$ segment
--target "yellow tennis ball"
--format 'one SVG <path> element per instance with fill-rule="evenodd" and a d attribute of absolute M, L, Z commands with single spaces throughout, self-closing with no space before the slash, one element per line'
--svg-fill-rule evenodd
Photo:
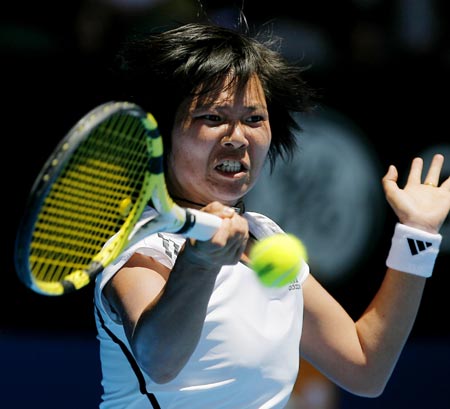
<path fill-rule="evenodd" d="M 307 252 L 306 248 L 299 238 L 291 234 L 279 233 L 265 238 L 255 243 L 250 252 L 250 266 L 255 272 L 263 285 L 269 287 L 281 287 L 290 283 L 296 278 L 301 266 L 303 260 L 307 261 Z"/>

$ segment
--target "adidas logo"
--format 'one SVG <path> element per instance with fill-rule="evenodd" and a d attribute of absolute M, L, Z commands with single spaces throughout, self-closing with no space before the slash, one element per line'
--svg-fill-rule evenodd
<path fill-rule="evenodd" d="M 407 238 L 411 253 L 413 256 L 418 254 L 418 253 L 423 251 L 427 249 L 428 247 L 432 246 L 432 242 L 426 242 L 419 240 L 415 240 L 411 238 Z"/>

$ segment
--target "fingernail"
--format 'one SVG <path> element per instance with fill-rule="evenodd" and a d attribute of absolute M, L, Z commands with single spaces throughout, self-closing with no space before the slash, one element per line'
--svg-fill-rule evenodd
<path fill-rule="evenodd" d="M 223 211 L 225 215 L 232 215 L 236 212 L 235 211 L 233 208 L 229 207 L 224 207 Z"/>

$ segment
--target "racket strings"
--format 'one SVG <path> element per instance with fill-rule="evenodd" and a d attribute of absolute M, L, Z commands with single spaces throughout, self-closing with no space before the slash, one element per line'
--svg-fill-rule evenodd
<path fill-rule="evenodd" d="M 71 274 L 90 269 L 93 257 L 102 251 L 105 241 L 121 230 L 127 235 L 149 198 L 143 196 L 142 192 L 147 181 L 149 148 L 140 118 L 130 115 L 113 115 L 107 121 L 91 131 L 87 138 L 79 145 L 45 199 L 43 210 L 36 223 L 30 257 L 31 269 L 38 280 L 49 281 L 59 281 Z"/>

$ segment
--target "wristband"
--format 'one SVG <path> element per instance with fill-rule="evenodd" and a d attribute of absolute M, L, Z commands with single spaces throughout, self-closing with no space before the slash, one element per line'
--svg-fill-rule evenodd
<path fill-rule="evenodd" d="M 432 234 L 397 222 L 395 229 L 390 250 L 386 262 L 387 267 L 407 273 L 423 277 L 430 277 L 432 273 L 437 256 L 439 252 L 439 247 L 443 237 L 439 234 Z"/>

